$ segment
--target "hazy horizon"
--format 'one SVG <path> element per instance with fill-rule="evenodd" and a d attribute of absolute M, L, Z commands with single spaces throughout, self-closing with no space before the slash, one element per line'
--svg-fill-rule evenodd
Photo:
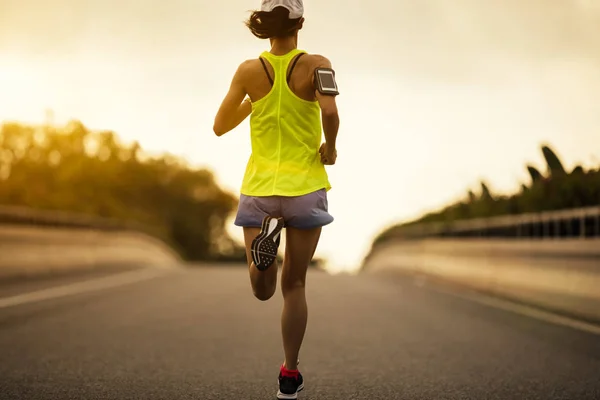
<path fill-rule="evenodd" d="M 526 162 L 543 167 L 540 144 L 552 145 L 567 167 L 600 165 L 600 6 L 592 1 L 512 0 L 482 2 L 474 0 L 450 2 L 439 0 L 381 2 L 376 10 L 357 0 L 320 2 L 306 0 L 306 22 L 298 47 L 328 56 L 334 64 L 342 93 L 339 99 L 341 121 L 338 165 L 328 169 L 333 187 L 330 193 L 330 209 L 337 221 L 324 230 L 318 255 L 329 257 L 338 268 L 352 269 L 368 249 L 371 238 L 388 224 L 416 217 L 462 197 L 483 178 L 495 192 L 505 193 L 528 181 Z M 43 122 L 46 108 L 54 110 L 58 123 L 76 118 L 92 129 L 111 129 L 126 141 L 138 140 L 147 151 L 176 153 L 198 166 L 208 166 L 225 188 L 237 194 L 250 151 L 248 122 L 219 139 L 212 132 L 213 118 L 239 63 L 268 49 L 268 42 L 253 38 L 242 23 L 249 10 L 259 7 L 259 0 L 231 0 L 226 7 L 216 7 L 214 2 L 186 0 L 164 2 L 77 0 L 0 0 L 0 121 Z M 241 238 L 241 231 L 230 223 L 235 238 Z"/>

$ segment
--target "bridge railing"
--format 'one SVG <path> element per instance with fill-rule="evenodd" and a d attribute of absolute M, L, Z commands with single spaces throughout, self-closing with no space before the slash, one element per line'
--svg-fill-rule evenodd
<path fill-rule="evenodd" d="M 413 239 L 429 237 L 446 237 L 459 238 L 478 237 L 532 239 L 572 239 L 577 238 L 584 239 L 600 237 L 600 206 L 593 207 L 512 215 L 473 219 L 450 221 L 426 223 L 395 227 L 383 235 L 382 239 L 398 238 Z"/>
<path fill-rule="evenodd" d="M 600 283 L 600 207 L 585 208 L 457 221 L 399 226 L 389 229 L 376 240 L 363 263 L 363 271 L 394 271 L 410 275 L 428 277 L 435 281 L 449 283 L 556 312 L 600 324 L 600 298 L 598 290 Z"/>

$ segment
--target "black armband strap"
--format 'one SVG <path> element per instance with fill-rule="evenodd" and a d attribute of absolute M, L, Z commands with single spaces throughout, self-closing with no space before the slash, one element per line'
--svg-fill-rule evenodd
<path fill-rule="evenodd" d="M 314 79 L 316 88 L 321 94 L 335 96 L 339 95 L 337 83 L 335 77 L 335 71 L 330 68 L 326 68 L 320 67 L 315 69 L 315 74 Z"/>

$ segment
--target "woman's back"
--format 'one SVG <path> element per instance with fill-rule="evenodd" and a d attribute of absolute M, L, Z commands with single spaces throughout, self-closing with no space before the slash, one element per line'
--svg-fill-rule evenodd
<path fill-rule="evenodd" d="M 323 188 L 329 190 L 330 186 L 324 166 L 320 159 L 319 148 L 322 137 L 321 109 L 315 97 L 310 70 L 316 56 L 307 55 L 304 51 L 296 49 L 282 55 L 276 55 L 265 51 L 258 60 L 252 60 L 247 63 L 248 70 L 245 75 L 248 88 L 248 93 L 253 102 L 252 107 L 251 128 L 252 153 L 247 167 L 242 188 L 242 194 L 254 196 L 299 196 Z"/>

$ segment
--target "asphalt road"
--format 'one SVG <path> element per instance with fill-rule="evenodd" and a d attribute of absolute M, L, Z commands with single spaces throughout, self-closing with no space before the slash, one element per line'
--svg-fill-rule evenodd
<path fill-rule="evenodd" d="M 129 283 L 114 287 L 121 277 L 115 277 L 111 287 L 89 286 L 89 281 L 105 278 L 87 275 L 88 286 L 76 289 L 73 279 L 66 281 L 55 280 L 47 286 L 15 283 L 0 292 L 0 398 L 5 399 L 235 399 L 254 400 L 275 399 L 277 371 L 282 359 L 279 326 L 281 295 L 263 304 L 252 297 L 244 268 L 210 268 L 167 272 L 136 282 L 130 276 Z M 472 302 L 419 285 L 407 279 L 385 275 L 333 276 L 311 270 L 308 283 L 310 321 L 300 364 L 307 387 L 299 398 L 316 400 L 339 399 L 529 399 L 571 399 L 575 400 L 600 399 L 600 336 Z M 46 289 L 33 303 L 31 295 L 18 298 L 12 296 Z"/>

